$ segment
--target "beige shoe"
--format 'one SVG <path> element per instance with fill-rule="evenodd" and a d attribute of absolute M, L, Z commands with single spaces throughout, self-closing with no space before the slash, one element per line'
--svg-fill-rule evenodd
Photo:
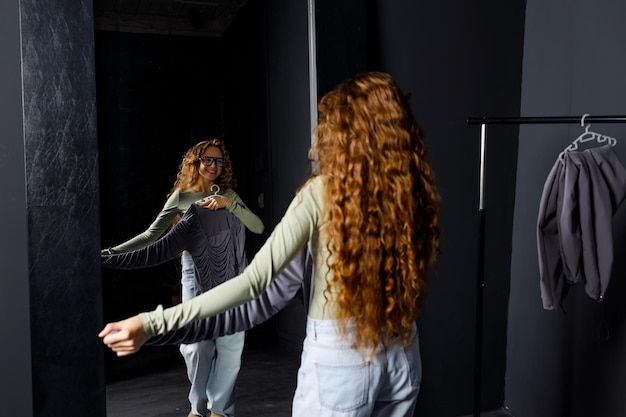
<path fill-rule="evenodd" d="M 189 412 L 188 416 L 186 417 L 203 417 L 198 415 L 197 415 L 192 412 Z"/>
<path fill-rule="evenodd" d="M 224 417 L 223 415 L 212 412 L 211 411 L 210 417 Z"/>

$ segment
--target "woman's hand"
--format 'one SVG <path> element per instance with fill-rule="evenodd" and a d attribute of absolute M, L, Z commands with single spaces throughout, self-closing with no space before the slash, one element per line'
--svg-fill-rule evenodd
<path fill-rule="evenodd" d="M 137 352 L 148 339 L 144 328 L 139 316 L 135 316 L 119 322 L 112 323 L 108 323 L 98 336 L 103 339 L 103 343 L 113 350 L 119 356 L 126 356 Z"/>
<path fill-rule="evenodd" d="M 231 199 L 223 197 L 211 197 L 206 199 L 197 205 L 201 207 L 207 208 L 211 210 L 217 210 L 225 208 L 231 203 Z"/>

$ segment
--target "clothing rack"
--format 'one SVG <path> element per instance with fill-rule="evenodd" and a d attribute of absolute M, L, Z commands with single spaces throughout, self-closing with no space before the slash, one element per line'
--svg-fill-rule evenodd
<path fill-rule="evenodd" d="M 480 144 L 479 191 L 479 201 L 478 222 L 479 230 L 478 234 L 476 300 L 475 350 L 474 363 L 474 417 L 480 417 L 481 399 L 483 318 L 484 287 L 485 283 L 484 274 L 485 228 L 486 210 L 485 206 L 486 148 L 487 125 L 526 124 L 569 124 L 585 122 L 593 123 L 626 123 L 626 116 L 599 116 L 581 115 L 581 116 L 533 117 L 471 117 L 467 119 L 467 125 L 481 125 Z"/>

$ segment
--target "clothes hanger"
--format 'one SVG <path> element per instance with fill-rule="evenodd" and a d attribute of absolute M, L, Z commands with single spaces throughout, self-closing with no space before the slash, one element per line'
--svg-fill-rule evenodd
<path fill-rule="evenodd" d="M 220 190 L 220 186 L 218 184 L 214 184 L 209 188 L 212 190 L 216 189 L 215 190 L 213 194 L 207 197 L 208 198 L 223 198 L 223 196 L 221 195 L 219 195 Z"/>
<path fill-rule="evenodd" d="M 210 188 L 211 191 L 215 190 L 214 193 L 208 196 L 196 201 L 195 204 L 198 205 L 202 203 L 207 201 L 208 199 L 215 198 L 225 198 L 221 195 L 219 195 L 220 190 L 220 186 L 217 184 L 213 184 Z"/>
<path fill-rule="evenodd" d="M 581 126 L 585 128 L 585 131 L 579 136 L 569 145 L 563 150 L 559 156 L 559 159 L 563 159 L 565 153 L 570 151 L 574 151 L 578 149 L 580 144 L 590 141 L 595 140 L 600 144 L 606 142 L 611 146 L 615 146 L 617 142 L 615 138 L 595 132 L 589 130 L 590 124 L 585 125 L 585 118 L 590 114 L 584 114 L 581 119 Z"/>

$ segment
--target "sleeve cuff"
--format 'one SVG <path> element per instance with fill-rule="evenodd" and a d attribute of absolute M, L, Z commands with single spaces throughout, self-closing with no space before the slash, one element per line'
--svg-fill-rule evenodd
<path fill-rule="evenodd" d="M 138 315 L 143 325 L 145 331 L 148 338 L 164 333 L 164 309 L 162 305 L 159 305 L 154 311 L 150 312 L 143 312 Z"/>

